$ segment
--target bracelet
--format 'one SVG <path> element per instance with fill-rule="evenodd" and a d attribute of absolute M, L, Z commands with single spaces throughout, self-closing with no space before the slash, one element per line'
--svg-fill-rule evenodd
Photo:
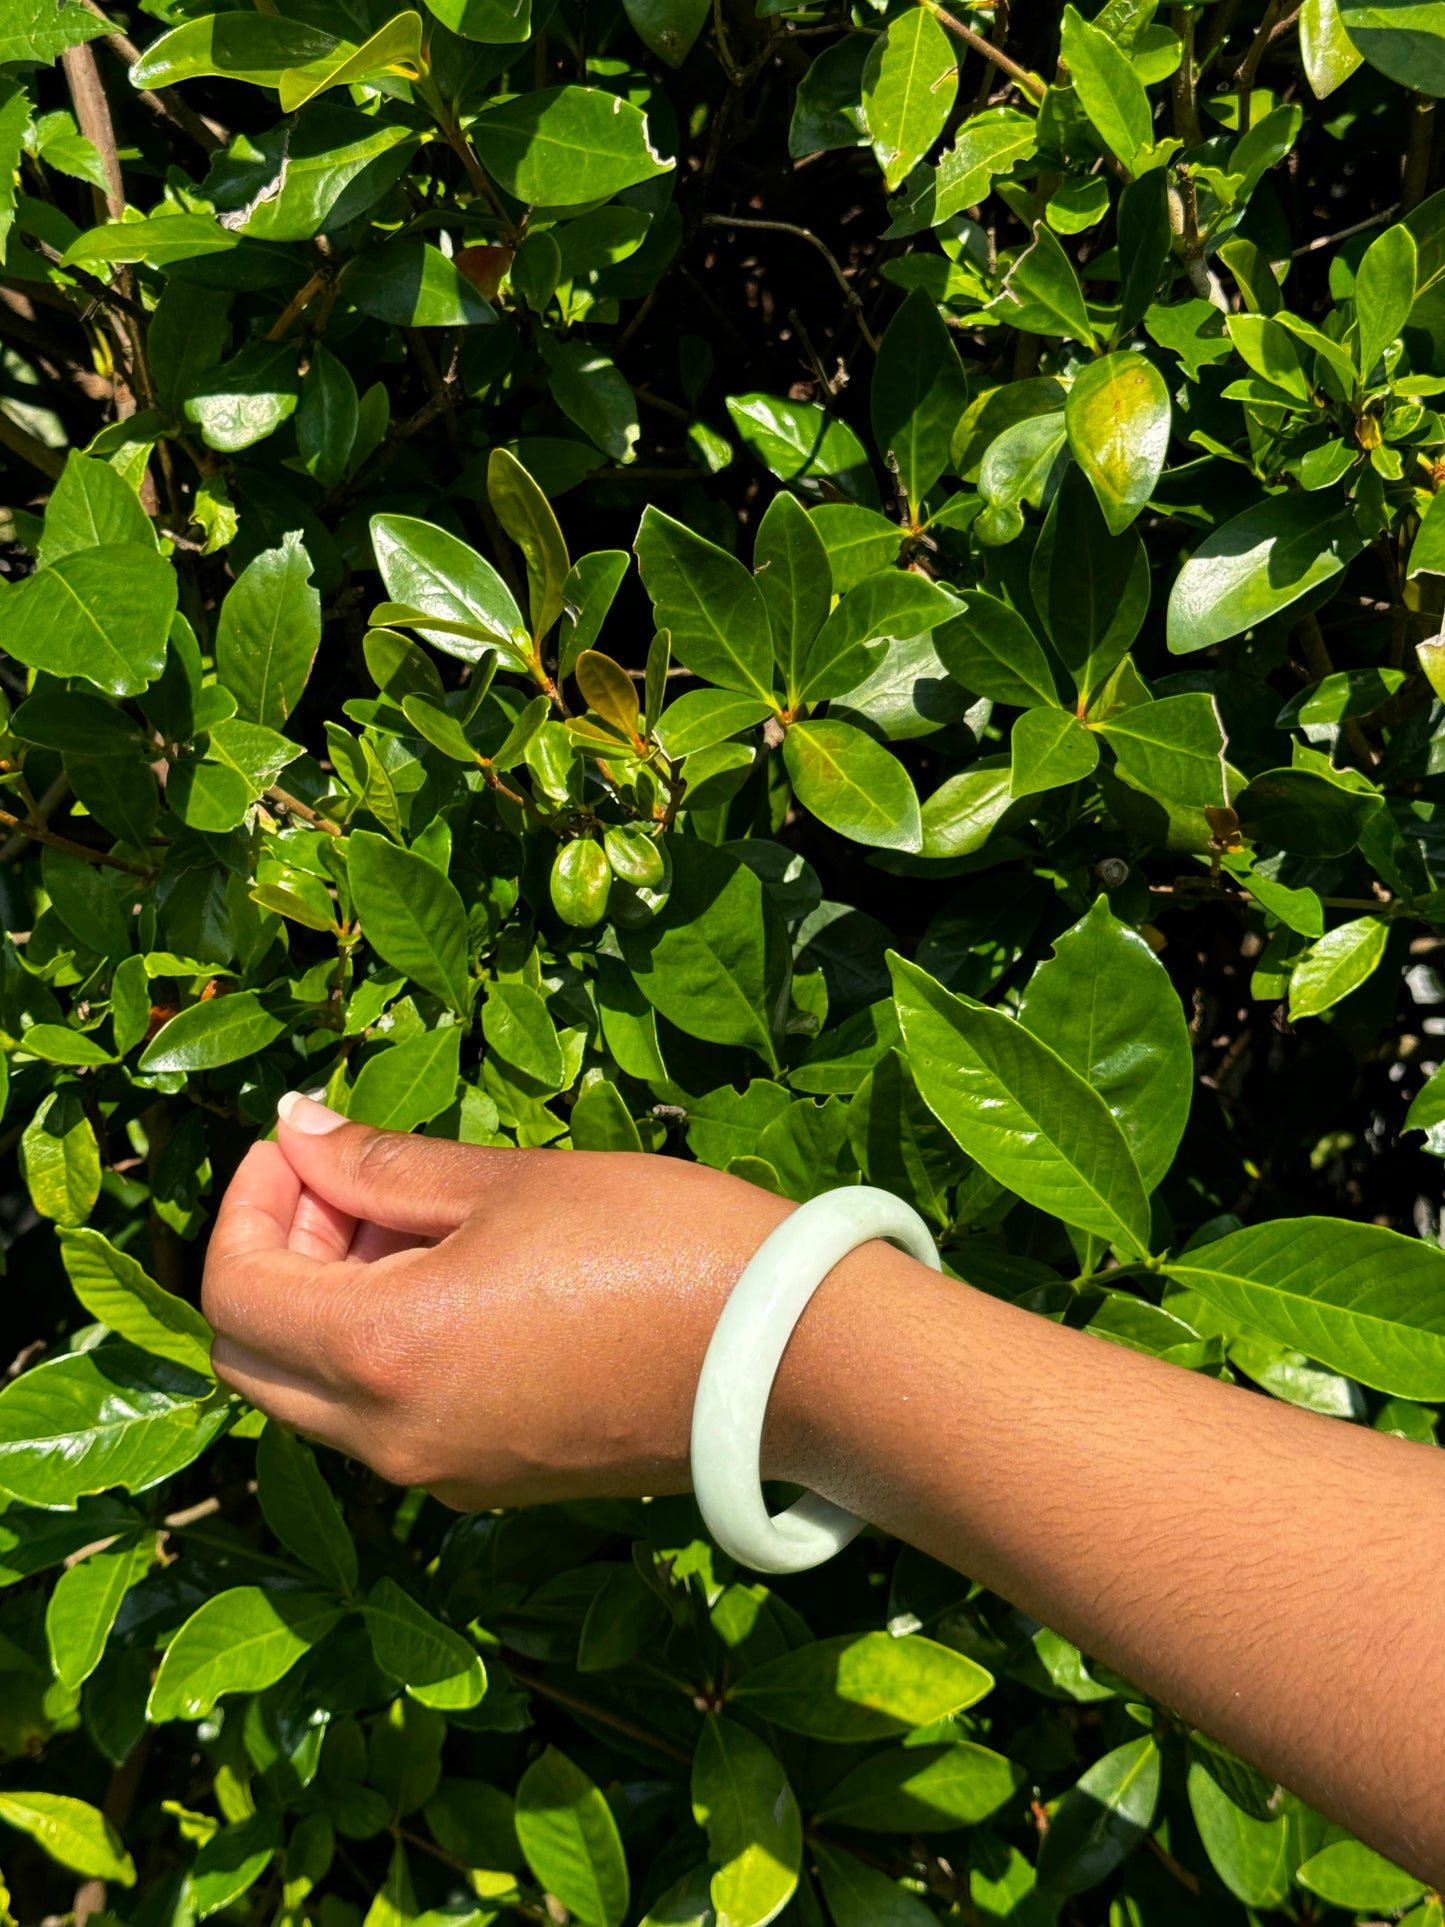
<path fill-rule="evenodd" d="M 818 1565 L 848 1544 L 865 1522 L 846 1510 L 810 1492 L 777 1517 L 770 1516 L 763 1502 L 760 1468 L 762 1432 L 771 1389 L 792 1331 L 813 1295 L 835 1265 L 857 1247 L 876 1238 L 885 1239 L 935 1270 L 942 1269 L 933 1238 L 919 1213 L 885 1190 L 859 1185 L 834 1189 L 805 1203 L 771 1233 L 742 1272 L 725 1305 L 705 1355 L 694 1402 L 690 1450 L 693 1487 L 705 1524 L 717 1544 L 740 1564 L 762 1573 L 796 1572 Z"/>

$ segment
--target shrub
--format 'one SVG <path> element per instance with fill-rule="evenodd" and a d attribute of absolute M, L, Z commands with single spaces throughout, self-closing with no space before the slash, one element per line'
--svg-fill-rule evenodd
<path fill-rule="evenodd" d="M 298 1084 L 370 1123 L 468 1141 L 689 1154 L 796 1199 L 866 1176 L 918 1205 L 959 1277 L 1117 1342 L 1348 1421 L 1429 1441 L 1444 1388 L 1435 955 L 1445 928 L 1444 645 L 1445 194 L 1434 194 L 1445 37 L 1431 9 L 1329 0 L 1095 10 L 682 0 L 435 0 L 431 12 L 317 0 L 205 16 L 183 0 L 150 0 L 123 24 L 82 1 L 0 0 L 4 562 L 4 1047 L 11 1381 L 0 1395 L 0 1840 L 14 1913 L 341 1927 L 531 1919 L 919 1926 L 941 1908 L 969 1921 L 1226 1921 L 1325 1902 L 1368 1913 L 1410 1904 L 1421 1887 L 1009 1603 L 871 1532 L 822 1573 L 762 1587 L 708 1544 L 691 1501 L 576 1504 L 463 1519 L 286 1434 L 213 1384 L 196 1291 L 207 1216 L 246 1145 Z"/>

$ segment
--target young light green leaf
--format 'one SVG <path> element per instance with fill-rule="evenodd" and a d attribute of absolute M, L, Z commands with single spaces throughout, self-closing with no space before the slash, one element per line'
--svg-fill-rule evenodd
<path fill-rule="evenodd" d="M 139 695 L 161 672 L 178 593 L 175 572 L 152 544 L 129 541 L 76 551 L 37 571 L 0 596 L 0 648 L 21 662 L 57 676 L 81 676 L 117 697 Z"/>
<path fill-rule="evenodd" d="M 349 1595 L 356 1589 L 358 1569 L 356 1548 L 333 1493 L 319 1470 L 311 1447 L 276 1420 L 268 1420 L 257 1447 L 257 1497 L 263 1517 L 277 1539 L 341 1595 Z"/>
<path fill-rule="evenodd" d="M 462 1026 L 448 1024 L 390 1046 L 365 1060 L 347 1104 L 348 1118 L 382 1129 L 408 1132 L 432 1121 L 456 1100 Z"/>
<path fill-rule="evenodd" d="M 1102 1097 L 1058 1055 L 1013 1020 L 970 999 L 953 996 L 924 971 L 889 952 L 895 998 L 911 1071 L 924 1099 L 964 1149 L 991 1177 L 1042 1209 L 1133 1253 L 1148 1250 L 1149 1210 L 1143 1182 L 1124 1133 Z"/>
<path fill-rule="evenodd" d="M 278 1681 L 343 1618 L 344 1607 L 328 1596 L 300 1591 L 266 1590 L 258 1586 L 241 1586 L 213 1595 L 187 1619 L 167 1647 L 148 1699 L 147 1718 L 156 1725 L 172 1719 L 198 1719 L 210 1712 L 225 1693 L 261 1691 Z"/>
<path fill-rule="evenodd" d="M 781 1912 L 797 1886 L 803 1851 L 801 1814 L 783 1767 L 771 1750 L 749 1729 L 719 1714 L 708 1714 L 692 1762 L 692 1807 L 697 1824 L 707 1829 L 710 1857 L 715 1865 L 709 1893 L 721 1927 L 764 1927 Z"/>
<path fill-rule="evenodd" d="M 54 1861 L 85 1878 L 111 1881 L 126 1887 L 135 1884 L 135 1865 L 113 1823 L 95 1807 L 69 1796 L 50 1793 L 17 1791 L 0 1793 L 0 1821 L 31 1837 Z"/>
<path fill-rule="evenodd" d="M 1213 1868 L 1236 1899 L 1251 1907 L 1277 1908 L 1287 1900 L 1290 1888 L 1289 1843 L 1290 1819 L 1286 1812 L 1264 1819 L 1244 1810 L 1232 1799 L 1199 1758 L 1189 1763 L 1187 1789 L 1191 1811 Z"/>
<path fill-rule="evenodd" d="M 1303 0 L 1299 27 L 1300 51 L 1307 79 L 1316 99 L 1325 99 L 1342 85 L 1361 64 L 1362 56 L 1345 31 L 1340 17 L 1338 0 Z"/>
<path fill-rule="evenodd" d="M 957 61 L 947 35 L 927 7 L 918 4 L 893 18 L 884 36 L 874 42 L 862 75 L 862 108 L 872 146 L 890 193 L 897 188 L 942 132 L 957 93 Z"/>
<path fill-rule="evenodd" d="M 268 1010 L 256 991 L 239 991 L 197 1003 L 178 1013 L 159 1030 L 141 1055 L 138 1068 L 143 1072 L 195 1071 L 220 1067 L 256 1055 L 287 1029 L 287 1019 Z"/>
<path fill-rule="evenodd" d="M 101 1164 L 95 1134 L 79 1094 L 72 1085 L 46 1094 L 25 1126 L 19 1143 L 20 1167 L 32 1205 L 41 1216 L 65 1227 L 84 1223 L 95 1203 L 101 1188 Z"/>
<path fill-rule="evenodd" d="M 1390 226 L 1368 247 L 1355 274 L 1354 299 L 1360 373 L 1368 381 L 1384 349 L 1394 342 L 1410 313 L 1416 297 L 1417 251 L 1414 237 L 1405 225 Z"/>
<path fill-rule="evenodd" d="M 239 717 L 277 730 L 284 726 L 305 687 L 321 636 L 320 595 L 311 582 L 312 566 L 298 531 L 286 533 L 279 547 L 258 553 L 238 578 L 222 602 L 216 633 L 217 675 L 236 698 Z"/>
<path fill-rule="evenodd" d="M 123 1339 L 155 1357 L 164 1358 L 209 1380 L 213 1375 L 210 1363 L 211 1330 L 199 1310 L 154 1282 L 134 1258 L 116 1248 L 94 1228 L 74 1228 L 60 1231 L 62 1258 L 76 1296 L 91 1315 Z"/>
<path fill-rule="evenodd" d="M 1100 136 L 1126 167 L 1132 167 L 1139 150 L 1153 144 L 1153 116 L 1148 94 L 1130 59 L 1105 30 L 1083 18 L 1071 4 L 1063 13 L 1061 54 L 1082 107 Z"/>
<path fill-rule="evenodd" d="M 1064 408 L 1070 450 L 1090 481 L 1111 534 L 1118 535 L 1132 523 L 1152 495 L 1167 456 L 1171 432 L 1172 404 L 1163 378 L 1146 357 L 1137 353 L 1112 354 L 1086 366 L 1073 383 Z"/>
<path fill-rule="evenodd" d="M 361 1609 L 378 1666 L 404 1684 L 409 1694 L 424 1706 L 459 1712 L 477 1704 L 485 1693 L 487 1681 L 482 1659 L 468 1640 L 436 1618 L 389 1577 L 381 1577 L 371 1588 Z"/>
<path fill-rule="evenodd" d="M 863 1831 L 911 1833 L 946 1832 L 980 1823 L 1009 1801 L 1026 1776 L 1023 1768 L 993 1750 L 973 1742 L 964 1741 L 939 1745 L 897 1746 L 875 1754 L 848 1773 L 828 1791 L 816 1813 L 816 1819 Z"/>
<path fill-rule="evenodd" d="M 760 522 L 754 549 L 754 573 L 769 620 L 775 660 L 792 705 L 799 701 L 809 652 L 829 616 L 833 587 L 827 552 L 815 523 L 794 495 L 781 491 L 774 497 Z"/>
<path fill-rule="evenodd" d="M 94 1673 L 127 1592 L 148 1570 L 155 1557 L 155 1538 L 151 1534 L 138 1545 L 124 1542 L 108 1550 L 97 1551 L 69 1567 L 58 1580 L 47 1604 L 45 1622 L 47 1643 L 56 1675 L 66 1687 L 77 1688 Z"/>
<path fill-rule="evenodd" d="M 1097 739 L 1071 711 L 1040 707 L 1025 710 L 1014 724 L 1010 739 L 1010 796 L 1026 796 L 1061 787 L 1090 776 L 1099 761 Z"/>
<path fill-rule="evenodd" d="M 826 1741 L 856 1743 L 894 1737 L 973 1705 L 993 1687 L 992 1676 L 973 1661 L 933 1641 L 916 1636 L 896 1638 L 884 1631 L 815 1641 L 749 1670 L 733 1689 L 731 1698 L 779 1726 Z"/>
<path fill-rule="evenodd" d="M 67 556 L 106 545 L 139 544 L 142 548 L 155 546 L 155 530 L 135 492 L 108 462 L 72 450 L 46 507 L 43 531 L 35 562 L 43 569 Z"/>
<path fill-rule="evenodd" d="M 630 1889 L 626 1857 L 614 1817 L 600 1790 L 568 1757 L 550 1745 L 525 1771 L 517 1787 L 515 1817 L 517 1835 L 535 1878 L 586 1927 L 619 1927 L 628 1909 Z"/>
<path fill-rule="evenodd" d="M 1322 936 L 1296 964 L 1289 982 L 1289 1012 L 1291 1022 L 1326 1012 L 1369 979 L 1383 959 L 1389 938 L 1389 926 L 1383 917 L 1364 916 L 1338 926 Z"/>
<path fill-rule="evenodd" d="M 922 848 L 923 830 L 917 794 L 905 767 L 885 748 L 852 724 L 826 720 L 797 723 L 788 730 L 784 743 L 784 761 L 799 802 L 826 825 L 852 840 L 872 847 L 917 852 Z"/>

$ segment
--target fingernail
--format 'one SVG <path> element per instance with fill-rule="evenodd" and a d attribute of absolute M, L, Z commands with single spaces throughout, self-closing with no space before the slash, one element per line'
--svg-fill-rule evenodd
<path fill-rule="evenodd" d="M 277 1107 L 278 1119 L 289 1128 L 302 1134 L 317 1135 L 327 1133 L 342 1125 L 347 1121 L 340 1113 L 302 1092 L 293 1090 L 282 1096 Z"/>

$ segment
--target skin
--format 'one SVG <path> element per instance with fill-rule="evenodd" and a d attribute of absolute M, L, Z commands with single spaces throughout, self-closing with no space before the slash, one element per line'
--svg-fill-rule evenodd
<path fill-rule="evenodd" d="M 837 1265 L 795 1329 L 769 1404 L 763 1475 L 803 1483 L 999 1592 L 1433 1886 L 1445 1882 L 1445 1806 L 1437 1798 L 1445 1661 L 1436 1605 L 1445 1555 L 1445 1454 L 1294 1408 L 1044 1320 L 872 1242 Z M 483 1149 L 369 1130 L 293 1094 L 274 1142 L 255 1145 L 227 1190 L 208 1252 L 204 1296 L 220 1376 L 273 1417 L 459 1509 L 686 1490 L 692 1394 L 716 1318 L 745 1262 L 793 1206 L 736 1178 L 679 1160 L 619 1154 Z"/>

